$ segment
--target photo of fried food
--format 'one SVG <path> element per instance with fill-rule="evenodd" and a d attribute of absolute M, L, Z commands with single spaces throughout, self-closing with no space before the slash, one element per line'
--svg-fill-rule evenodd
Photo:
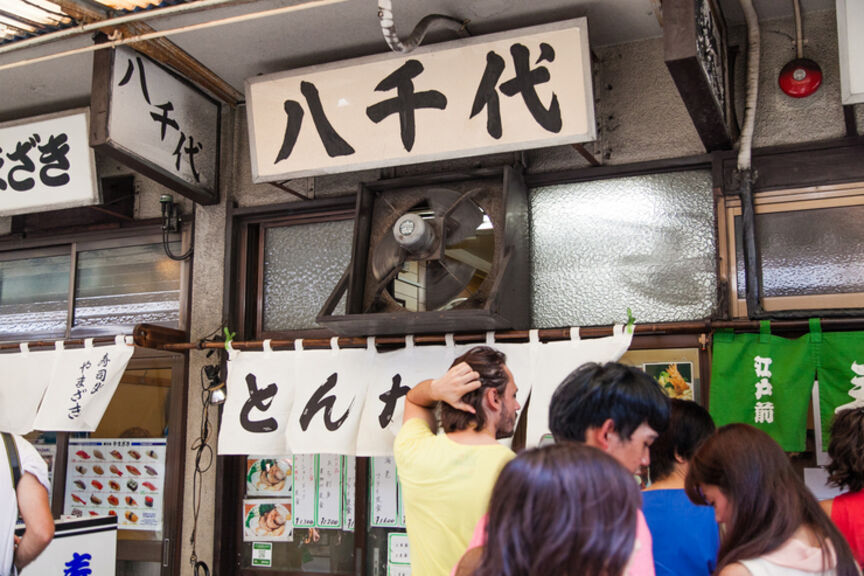
<path fill-rule="evenodd" d="M 281 536 L 284 532 L 287 519 L 280 511 L 280 507 L 273 507 L 268 511 L 259 516 L 255 530 L 256 535 L 274 537 Z M 259 508 L 264 509 L 266 505 L 263 505 Z"/>
<path fill-rule="evenodd" d="M 279 462 L 275 460 L 262 460 L 257 482 L 256 487 L 262 490 L 275 491 L 275 492 L 282 491 L 285 485 L 287 476 L 285 471 L 279 466 Z"/>

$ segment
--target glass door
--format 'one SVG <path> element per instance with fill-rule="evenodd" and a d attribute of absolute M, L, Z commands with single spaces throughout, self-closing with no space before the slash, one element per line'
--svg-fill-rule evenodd
<path fill-rule="evenodd" d="M 99 425 L 93 433 L 70 435 L 68 441 L 63 500 L 63 513 L 84 517 L 110 515 L 118 517 L 117 576 L 168 576 L 179 571 L 179 527 L 181 522 L 186 400 L 183 356 L 154 355 L 137 349 Z"/>

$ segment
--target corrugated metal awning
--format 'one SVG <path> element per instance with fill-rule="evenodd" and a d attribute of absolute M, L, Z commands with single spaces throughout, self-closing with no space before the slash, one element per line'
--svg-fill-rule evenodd
<path fill-rule="evenodd" d="M 160 7 L 186 3 L 186 0 L 169 0 L 161 2 L 153 0 L 0 0 L 0 45 L 18 41 L 82 24 L 75 16 L 83 11 L 96 11 L 103 12 L 108 16 L 118 16 L 130 12 L 155 9 Z"/>

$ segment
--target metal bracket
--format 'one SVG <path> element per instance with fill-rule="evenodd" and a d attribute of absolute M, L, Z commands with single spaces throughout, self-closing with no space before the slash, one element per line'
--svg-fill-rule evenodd
<path fill-rule="evenodd" d="M 287 180 L 268 183 L 283 191 L 293 195 L 302 200 L 311 200 L 315 198 L 315 189 L 314 176 L 301 179 Z"/>

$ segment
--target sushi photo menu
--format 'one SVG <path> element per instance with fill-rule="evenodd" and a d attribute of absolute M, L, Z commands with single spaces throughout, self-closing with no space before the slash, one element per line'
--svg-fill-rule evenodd
<path fill-rule="evenodd" d="M 119 529 L 158 531 L 162 529 L 164 482 L 166 454 L 166 438 L 137 439 L 70 439 L 69 444 L 69 454 L 64 506 L 64 515 L 83 518 L 108 515 L 117 517 Z"/>

